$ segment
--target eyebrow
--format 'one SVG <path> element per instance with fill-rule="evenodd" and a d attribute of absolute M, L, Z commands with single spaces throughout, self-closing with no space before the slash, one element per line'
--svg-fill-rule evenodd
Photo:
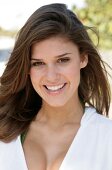
<path fill-rule="evenodd" d="M 70 53 L 63 53 L 65 54 L 60 54 L 60 55 L 53 57 L 56 58 L 60 58 L 65 56 L 69 54 L 72 54 Z M 39 61 L 44 59 L 41 59 L 31 58 L 31 60 L 34 60 L 38 61 L 39 59 Z"/>

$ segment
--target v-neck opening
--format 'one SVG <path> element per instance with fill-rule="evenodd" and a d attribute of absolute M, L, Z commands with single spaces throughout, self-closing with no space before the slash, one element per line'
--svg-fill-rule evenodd
<path fill-rule="evenodd" d="M 94 111 L 95 113 L 95 109 L 91 107 L 85 107 L 85 111 L 81 119 L 80 126 L 77 132 L 70 145 L 67 152 L 66 153 L 66 154 L 62 162 L 61 163 L 60 168 L 59 166 L 59 170 L 64 170 L 66 169 L 62 167 L 66 167 L 63 165 L 66 163 L 66 159 L 67 161 L 69 156 L 70 158 L 76 145 L 77 141 L 78 140 L 81 133 L 84 128 L 84 125 L 85 127 L 88 123 L 87 122 L 91 116 L 91 114 L 92 116 Z M 91 112 L 90 110 L 91 108 L 92 110 Z M 88 113 L 89 110 L 89 114 Z"/>
<path fill-rule="evenodd" d="M 86 107 L 83 115 L 81 119 L 80 126 L 78 130 L 71 143 L 64 157 L 64 159 L 63 159 L 59 168 L 59 170 L 65 170 L 63 168 L 63 164 L 64 164 L 68 156 L 68 154 L 69 156 L 72 150 L 72 147 L 74 147 L 77 140 L 78 140 L 78 136 L 80 135 L 80 132 L 82 128 L 83 123 L 84 125 L 84 120 L 87 114 L 88 110 L 89 108 L 90 110 L 90 107 Z M 21 141 L 21 136 L 19 139 L 20 141 L 23 154 L 25 165 L 26 163 L 27 170 L 28 170 L 27 164 L 26 161 L 24 152 L 23 147 Z M 92 109 L 94 110 L 93 107 Z"/>
<path fill-rule="evenodd" d="M 80 126 L 72 141 L 64 157 L 63 161 L 62 161 L 60 166 L 59 169 L 60 170 L 64 170 L 63 167 L 63 165 L 71 151 L 73 146 L 75 145 L 75 141 L 76 141 L 80 133 L 82 126 L 82 121 L 85 116 L 85 111 L 82 117 L 80 122 Z M 86 107 L 85 110 L 86 112 Z"/>

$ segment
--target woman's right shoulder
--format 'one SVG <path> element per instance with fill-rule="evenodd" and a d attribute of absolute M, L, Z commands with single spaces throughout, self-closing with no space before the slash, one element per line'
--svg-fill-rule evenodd
<path fill-rule="evenodd" d="M 6 153 L 7 151 L 7 153 L 11 151 L 11 153 L 13 149 L 14 151 L 20 144 L 20 136 L 17 137 L 17 138 L 9 142 L 6 142 L 0 141 L 0 156 L 2 153 L 2 155 Z"/>
<path fill-rule="evenodd" d="M 27 170 L 26 162 L 25 161 L 24 154 L 21 143 L 20 136 L 17 137 L 17 138 L 7 143 L 0 141 L 0 169 L 3 170 L 16 170 L 14 169 L 19 170 Z"/>

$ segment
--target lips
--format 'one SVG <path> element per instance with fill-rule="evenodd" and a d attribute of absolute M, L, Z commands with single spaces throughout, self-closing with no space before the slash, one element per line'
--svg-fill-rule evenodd
<path fill-rule="evenodd" d="M 53 92 L 57 91 L 63 88 L 66 84 L 67 83 L 62 83 L 64 84 L 52 86 L 44 85 L 45 88 L 50 91 Z"/>

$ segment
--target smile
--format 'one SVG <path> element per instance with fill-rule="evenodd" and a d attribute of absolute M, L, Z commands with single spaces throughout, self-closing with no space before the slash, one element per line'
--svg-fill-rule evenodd
<path fill-rule="evenodd" d="M 53 92 L 54 90 L 54 92 L 59 90 L 63 88 L 66 84 L 65 82 L 64 84 L 63 84 L 56 86 L 48 86 L 44 85 L 44 87 L 48 90 Z"/>

